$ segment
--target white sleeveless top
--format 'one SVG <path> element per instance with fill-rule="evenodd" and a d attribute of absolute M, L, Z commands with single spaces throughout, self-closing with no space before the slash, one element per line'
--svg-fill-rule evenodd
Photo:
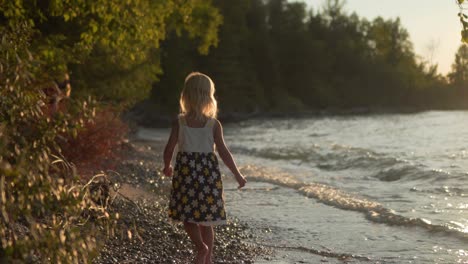
<path fill-rule="evenodd" d="M 178 119 L 179 128 L 178 141 L 178 147 L 180 152 L 202 152 L 206 153 L 213 152 L 215 148 L 214 143 L 213 128 L 215 121 L 214 117 L 207 120 L 205 126 L 199 128 L 189 127 L 187 124 L 184 116 L 180 115 Z"/>

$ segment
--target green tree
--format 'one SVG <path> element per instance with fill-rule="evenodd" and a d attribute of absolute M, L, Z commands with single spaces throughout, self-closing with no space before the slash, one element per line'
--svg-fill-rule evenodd
<path fill-rule="evenodd" d="M 455 56 L 455 60 L 453 64 L 452 65 L 452 69 L 448 76 L 450 83 L 455 86 L 461 88 L 464 86 L 468 85 L 468 47 L 466 44 L 462 44 L 459 48 Z"/>
<path fill-rule="evenodd" d="M 267 8 L 265 1 L 259 0 L 252 0 L 250 3 L 250 7 L 246 15 L 246 23 L 248 30 L 248 56 L 255 75 L 256 77 L 260 99 L 259 108 L 264 110 L 268 110 L 281 104 L 278 99 L 282 97 L 281 95 L 283 89 L 280 83 L 280 76 L 279 61 L 277 57 L 276 58 L 275 44 L 270 33 L 271 28 L 270 23 L 268 6 Z"/>
<path fill-rule="evenodd" d="M 412 44 L 409 38 L 407 30 L 402 27 L 399 17 L 394 20 L 385 20 L 379 16 L 372 23 L 372 25 L 369 30 L 369 35 L 373 45 L 375 46 L 376 55 L 384 59 L 388 63 L 392 65 L 396 65 L 406 58 L 412 58 L 414 57 Z"/>
<path fill-rule="evenodd" d="M 468 96 L 468 48 L 467 44 L 462 44 L 455 55 L 455 59 L 452 65 L 451 70 L 447 76 L 451 89 L 446 89 L 451 92 L 449 99 L 450 104 L 458 108 L 464 108 L 468 107 L 466 100 L 466 96 Z"/>
<path fill-rule="evenodd" d="M 413 90 L 418 89 L 418 80 L 424 76 L 424 69 L 418 66 L 408 32 L 402 26 L 399 18 L 386 20 L 379 17 L 373 21 L 369 30 L 369 38 L 372 47 L 373 45 L 374 58 L 376 62 L 376 77 L 381 80 L 380 87 L 380 100 L 384 100 L 383 104 L 389 106 L 411 106 L 414 102 Z"/>
<path fill-rule="evenodd" d="M 125 103 L 132 103 L 145 97 L 149 92 L 152 84 L 161 72 L 159 61 L 159 50 L 161 41 L 171 32 L 186 32 L 192 38 L 197 40 L 199 53 L 207 53 L 210 47 L 217 44 L 217 29 L 222 20 L 219 13 L 211 4 L 209 0 L 185 1 L 172 0 L 166 1 L 134 0 L 124 1 L 91 0 L 35 1 L 14 1 L 0 0 L 0 27 L 10 27 L 19 23 L 28 23 L 36 32 L 31 44 L 31 51 L 44 61 L 48 68 L 46 72 L 56 78 L 65 72 L 72 71 L 72 82 L 75 89 L 82 94 L 93 94 L 103 99 L 119 101 Z"/>
<path fill-rule="evenodd" d="M 217 95 L 220 102 L 220 106 L 221 112 L 245 112 L 254 111 L 256 107 L 264 104 L 263 92 L 258 82 L 250 55 L 249 29 L 247 22 L 248 11 L 250 8 L 251 0 L 242 0 L 238 1 L 234 4 L 228 1 L 220 0 L 216 0 L 212 2 L 221 12 L 223 16 L 223 24 L 220 28 L 219 35 L 220 44 L 212 50 L 208 56 L 198 56 L 196 65 L 199 70 L 205 72 L 214 79 L 217 89 Z"/>
<path fill-rule="evenodd" d="M 273 47 L 276 66 L 279 71 L 278 81 L 281 89 L 279 94 L 273 95 L 277 100 L 275 106 L 281 108 L 292 110 L 298 110 L 296 108 L 302 108 L 304 101 L 307 97 L 301 95 L 307 95 L 308 86 L 304 80 L 310 72 L 308 65 L 312 64 L 307 55 L 308 46 L 306 30 L 308 26 L 304 23 L 307 19 L 307 12 L 305 3 L 288 3 L 282 0 L 273 0 L 268 4 L 269 16 L 269 21 L 271 40 L 274 44 Z"/>
<path fill-rule="evenodd" d="M 355 13 L 349 14 L 344 11 L 344 0 L 329 0 L 321 11 L 306 10 L 306 4 L 281 0 L 244 0 L 233 3 L 218 0 L 213 2 L 225 19 L 219 31 L 219 45 L 207 55 L 200 56 L 195 51 L 195 43 L 186 36 L 182 39 L 170 36 L 162 45 L 162 69 L 168 74 L 162 77 L 160 82 L 155 84 L 154 95 L 160 105 L 170 104 L 174 112 L 177 107 L 177 98 L 183 82 L 183 78 L 190 70 L 201 70 L 213 77 L 217 85 L 221 113 L 232 112 L 248 112 L 254 110 L 293 112 L 307 109 L 340 108 L 363 108 L 382 107 L 389 108 L 442 106 L 440 98 L 449 98 L 451 91 L 442 89 L 446 84 L 435 68 L 421 61 L 415 53 L 408 33 L 398 18 L 390 19 L 377 18 L 369 22 Z"/>

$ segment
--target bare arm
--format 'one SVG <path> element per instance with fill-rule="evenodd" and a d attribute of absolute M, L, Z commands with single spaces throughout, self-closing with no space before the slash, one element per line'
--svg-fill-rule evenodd
<path fill-rule="evenodd" d="M 166 176 L 171 176 L 172 174 L 172 169 L 171 162 L 173 155 L 173 153 L 178 141 L 178 134 L 179 128 L 178 121 L 177 119 L 173 121 L 173 122 L 171 131 L 170 136 L 166 145 L 163 156 L 164 162 L 164 169 L 163 171 Z"/>
<path fill-rule="evenodd" d="M 220 122 L 216 120 L 216 122 L 214 126 L 214 139 L 218 153 L 221 158 L 225 164 L 231 171 L 234 175 L 236 179 L 239 184 L 239 188 L 241 188 L 245 186 L 246 181 L 242 174 L 240 173 L 234 160 L 231 154 L 224 141 L 223 135 L 223 131 L 222 126 Z"/>

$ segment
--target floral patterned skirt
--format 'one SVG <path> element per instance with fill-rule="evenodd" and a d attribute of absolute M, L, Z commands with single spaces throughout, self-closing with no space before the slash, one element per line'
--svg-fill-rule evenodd
<path fill-rule="evenodd" d="M 226 213 L 224 208 L 223 187 L 218 161 L 215 153 L 191 152 L 177 152 L 176 161 L 174 171 L 169 209 L 169 217 L 174 220 L 190 222 L 205 225 L 217 225 L 226 223 Z"/>

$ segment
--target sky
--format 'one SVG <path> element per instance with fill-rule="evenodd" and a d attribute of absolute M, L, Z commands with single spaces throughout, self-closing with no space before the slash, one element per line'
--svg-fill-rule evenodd
<path fill-rule="evenodd" d="M 455 54 L 460 44 L 460 36 L 461 26 L 457 15 L 459 10 L 455 0 L 350 0 L 346 0 L 345 9 L 348 13 L 356 12 L 360 17 L 364 17 L 370 20 L 378 16 L 385 18 L 393 18 L 400 17 L 403 27 L 407 29 L 414 46 L 415 53 L 425 60 L 439 65 L 438 69 L 440 73 L 445 74 L 449 72 L 454 59 Z M 297 0 L 297 2 L 304 2 L 315 10 L 320 9 L 326 1 L 324 0 Z"/>

